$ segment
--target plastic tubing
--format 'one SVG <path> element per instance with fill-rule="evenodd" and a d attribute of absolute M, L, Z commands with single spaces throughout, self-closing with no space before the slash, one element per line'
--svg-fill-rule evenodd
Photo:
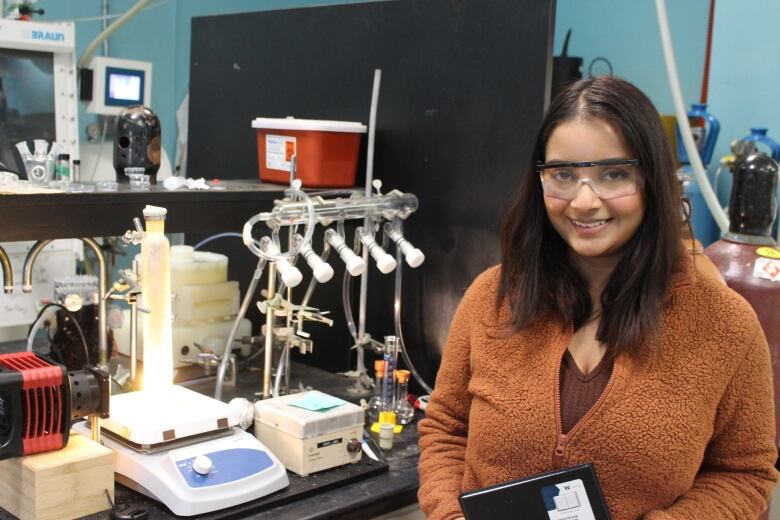
<path fill-rule="evenodd" d="M 403 254 L 399 247 L 396 251 L 396 255 L 398 266 L 396 270 L 394 298 L 394 323 L 395 333 L 399 343 L 402 357 L 406 365 L 414 378 L 423 388 L 430 395 L 433 390 L 418 373 L 408 354 L 406 345 L 403 334 L 401 322 L 401 307 L 402 285 L 402 269 Z"/>
<path fill-rule="evenodd" d="M 193 247 L 194 251 L 199 249 L 203 246 L 210 242 L 221 238 L 230 237 L 239 238 L 243 238 L 243 235 L 241 233 L 233 232 L 226 232 L 222 233 L 216 234 L 202 240 Z"/>
<path fill-rule="evenodd" d="M 310 197 L 303 192 L 299 187 L 295 187 L 285 191 L 285 196 L 296 196 L 301 198 L 304 202 L 306 206 L 306 215 L 307 217 L 303 239 L 298 245 L 286 252 L 275 254 L 270 253 L 258 246 L 252 236 L 252 230 L 255 224 L 264 220 L 264 214 L 258 214 L 249 219 L 244 225 L 242 232 L 242 238 L 245 246 L 257 256 L 268 261 L 291 260 L 299 253 L 303 244 L 310 243 L 312 238 L 316 222 L 314 207 Z M 295 180 L 296 184 L 300 187 L 300 181 Z"/>
<path fill-rule="evenodd" d="M 350 297 L 351 289 L 351 279 L 352 277 L 345 268 L 343 279 L 342 288 L 342 302 L 348 329 L 355 342 L 356 346 L 359 340 L 358 333 L 351 307 Z"/>
<path fill-rule="evenodd" d="M 728 232 L 729 220 L 707 178 L 706 172 L 693 139 L 681 92 L 666 10 L 665 0 L 656 0 L 656 8 L 669 84 L 675 107 L 677 121 L 686 151 L 691 164 L 695 179 L 699 186 L 706 204 L 713 216 L 722 233 Z"/>
<path fill-rule="evenodd" d="M 287 369 L 287 355 L 281 355 L 279 359 L 279 363 L 277 367 L 272 390 L 271 394 L 275 398 L 280 396 L 279 392 L 281 384 L 282 375 Z"/>
<path fill-rule="evenodd" d="M 214 397 L 218 400 L 221 400 L 224 379 L 229 361 L 233 343 L 242 319 L 243 319 L 252 300 L 258 283 L 262 275 L 267 260 L 260 258 L 251 280 L 248 288 L 230 332 L 225 348 L 223 352 L 218 371 Z"/>
<path fill-rule="evenodd" d="M 85 68 L 88 64 L 98 46 L 105 40 L 110 37 L 113 33 L 147 6 L 152 0 L 140 0 L 98 35 L 87 47 L 79 59 L 77 66 L 78 69 Z"/>
<path fill-rule="evenodd" d="M 36 320 L 31 329 L 27 339 L 27 350 L 28 352 L 32 351 L 34 339 L 37 332 L 41 325 L 51 314 L 56 312 L 60 308 L 53 306 L 44 311 L 38 319 Z"/>

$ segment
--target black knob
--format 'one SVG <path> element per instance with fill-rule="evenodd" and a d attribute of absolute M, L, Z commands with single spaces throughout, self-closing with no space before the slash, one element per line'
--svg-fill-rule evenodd
<path fill-rule="evenodd" d="M 356 453 L 360 452 L 361 448 L 361 442 L 357 439 L 353 438 L 348 442 L 347 447 L 347 451 L 350 453 Z"/>

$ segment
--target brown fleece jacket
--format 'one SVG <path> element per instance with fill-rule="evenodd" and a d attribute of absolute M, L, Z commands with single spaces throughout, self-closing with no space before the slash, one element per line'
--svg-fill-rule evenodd
<path fill-rule="evenodd" d="M 613 520 L 697 520 L 754 519 L 764 510 L 776 481 L 772 371 L 766 340 L 752 309 L 738 294 L 708 277 L 698 275 L 687 257 L 668 291 L 660 332 L 660 352 L 639 344 L 635 354 L 617 355 L 609 384 L 599 401 L 566 436 L 561 436 L 559 392 L 560 363 L 572 336 L 571 327 L 543 318 L 517 334 L 500 333 L 509 312 L 507 302 L 494 311 L 500 270 L 494 267 L 481 275 L 468 289 L 455 315 L 426 417 L 419 423 L 421 455 L 419 502 L 429 520 L 449 520 L 462 515 L 457 498 L 461 492 L 584 462 L 594 463 Z"/>

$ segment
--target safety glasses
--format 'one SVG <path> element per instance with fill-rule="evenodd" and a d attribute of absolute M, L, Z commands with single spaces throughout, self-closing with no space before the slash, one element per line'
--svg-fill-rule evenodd
<path fill-rule="evenodd" d="M 594 193 L 602 200 L 606 200 L 633 195 L 637 193 L 641 180 L 638 159 L 606 159 L 608 160 L 577 162 L 555 162 L 547 163 L 537 162 L 536 167 L 540 175 L 544 193 L 549 197 L 567 200 L 574 200 L 577 196 L 581 184 L 587 184 Z"/>

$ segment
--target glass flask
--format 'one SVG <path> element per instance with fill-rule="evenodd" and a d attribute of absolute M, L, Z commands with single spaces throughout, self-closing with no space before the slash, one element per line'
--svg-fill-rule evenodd
<path fill-rule="evenodd" d="M 394 409 L 396 416 L 396 423 L 404 425 L 410 423 L 414 417 L 414 409 L 409 403 L 407 399 L 408 391 L 408 384 L 410 373 L 408 370 L 397 370 L 395 373 L 397 384 Z"/>
<path fill-rule="evenodd" d="M 375 376 L 374 389 L 374 396 L 369 400 L 368 407 L 369 424 L 372 424 L 378 421 L 380 410 L 381 412 L 383 408 L 382 389 L 383 391 L 384 360 L 376 360 L 374 363 Z"/>

